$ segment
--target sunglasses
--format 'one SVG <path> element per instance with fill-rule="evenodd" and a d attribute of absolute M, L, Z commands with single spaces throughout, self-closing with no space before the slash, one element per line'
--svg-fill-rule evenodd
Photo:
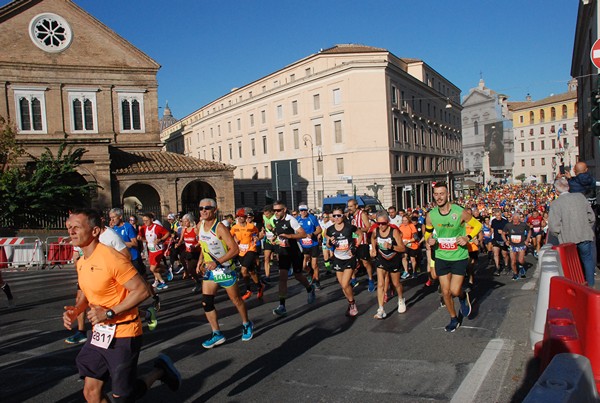
<path fill-rule="evenodd" d="M 204 211 L 202 210 L 208 211 L 210 211 L 216 208 L 213 206 L 199 206 L 198 209 L 200 211 Z"/>
<path fill-rule="evenodd" d="M 281 209 L 273 209 L 274 212 L 279 212 L 283 211 L 282 207 Z"/>
<path fill-rule="evenodd" d="M 388 222 L 377 222 L 378 225 L 388 225 Z"/>
<path fill-rule="evenodd" d="M 337 218 L 343 217 L 343 215 L 341 214 L 333 214 L 332 217 Z"/>

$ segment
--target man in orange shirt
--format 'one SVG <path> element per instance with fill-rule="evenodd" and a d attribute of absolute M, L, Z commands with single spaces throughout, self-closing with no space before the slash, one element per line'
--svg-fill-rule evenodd
<path fill-rule="evenodd" d="M 69 235 L 74 246 L 81 248 L 83 255 L 77 262 L 78 283 L 84 295 L 74 306 L 65 306 L 63 317 L 63 325 L 69 330 L 77 315 L 89 308 L 87 315 L 89 321 L 93 326 L 93 332 L 77 356 L 76 362 L 80 376 L 84 379 L 84 396 L 87 402 L 98 402 L 104 400 L 102 389 L 106 380 L 110 377 L 112 385 L 112 398 L 118 401 L 132 401 L 142 396 L 155 381 L 160 380 L 164 382 L 174 391 L 180 387 L 181 377 L 171 361 L 166 355 L 161 354 L 154 364 L 155 368 L 141 379 L 137 379 L 137 363 L 141 347 L 142 328 L 137 306 L 151 295 L 144 281 L 132 264 L 130 260 L 111 248 L 100 243 L 99 238 L 102 226 L 99 212 L 92 209 L 75 210 L 69 218 Z"/>
<path fill-rule="evenodd" d="M 418 231 L 415 225 L 410 222 L 407 214 L 402 217 L 402 223 L 399 228 L 402 235 L 402 239 L 403 243 L 406 248 L 406 252 L 404 254 L 403 252 L 402 263 L 404 270 L 401 276 L 402 280 L 408 278 L 410 275 L 408 271 L 408 261 L 410 258 L 413 274 L 416 278 L 417 268 L 416 258 L 418 253 L 419 244 L 418 235 Z"/>
<path fill-rule="evenodd" d="M 246 292 L 242 297 L 243 301 L 249 299 L 252 295 L 252 284 L 257 291 L 257 296 L 259 299 L 263 297 L 264 286 L 260 282 L 256 270 L 257 266 L 256 263 L 257 251 L 256 242 L 259 232 L 257 227 L 252 223 L 247 221 L 246 209 L 241 208 L 236 211 L 237 223 L 231 228 L 230 232 L 238 245 L 239 249 L 238 255 L 241 266 L 241 273 L 246 285 Z"/>

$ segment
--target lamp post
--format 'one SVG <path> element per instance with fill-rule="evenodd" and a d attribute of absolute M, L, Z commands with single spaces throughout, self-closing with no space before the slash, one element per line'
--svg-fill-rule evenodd
<path fill-rule="evenodd" d="M 316 185 L 315 176 L 314 155 L 314 147 L 313 143 L 312 138 L 309 134 L 304 134 L 303 137 L 304 145 L 308 147 L 307 143 L 310 143 L 311 155 L 311 162 L 312 172 L 313 180 L 312 178 L 313 186 L 312 184 L 313 190 L 313 208 L 317 208 L 316 199 Z"/>
<path fill-rule="evenodd" d="M 318 149 L 318 157 L 317 162 L 321 162 L 321 195 L 322 199 L 321 202 L 322 202 L 324 197 L 325 197 L 324 192 L 324 163 L 322 151 L 322 150 L 320 146 Z M 322 205 L 323 203 L 321 203 L 321 207 Z"/>

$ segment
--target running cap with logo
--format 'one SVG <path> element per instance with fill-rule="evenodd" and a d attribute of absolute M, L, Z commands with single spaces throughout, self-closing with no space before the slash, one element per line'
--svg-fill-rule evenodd
<path fill-rule="evenodd" d="M 308 206 L 303 204 L 301 205 L 299 205 L 299 210 L 302 211 L 308 211 Z"/>

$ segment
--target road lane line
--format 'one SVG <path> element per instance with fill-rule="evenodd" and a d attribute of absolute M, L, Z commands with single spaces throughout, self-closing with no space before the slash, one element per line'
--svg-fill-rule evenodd
<path fill-rule="evenodd" d="M 451 403 L 460 403 L 473 402 L 488 373 L 494 364 L 499 354 L 504 350 L 512 350 L 514 344 L 510 340 L 498 339 L 491 339 L 488 344 L 459 387 L 452 398 Z"/>

